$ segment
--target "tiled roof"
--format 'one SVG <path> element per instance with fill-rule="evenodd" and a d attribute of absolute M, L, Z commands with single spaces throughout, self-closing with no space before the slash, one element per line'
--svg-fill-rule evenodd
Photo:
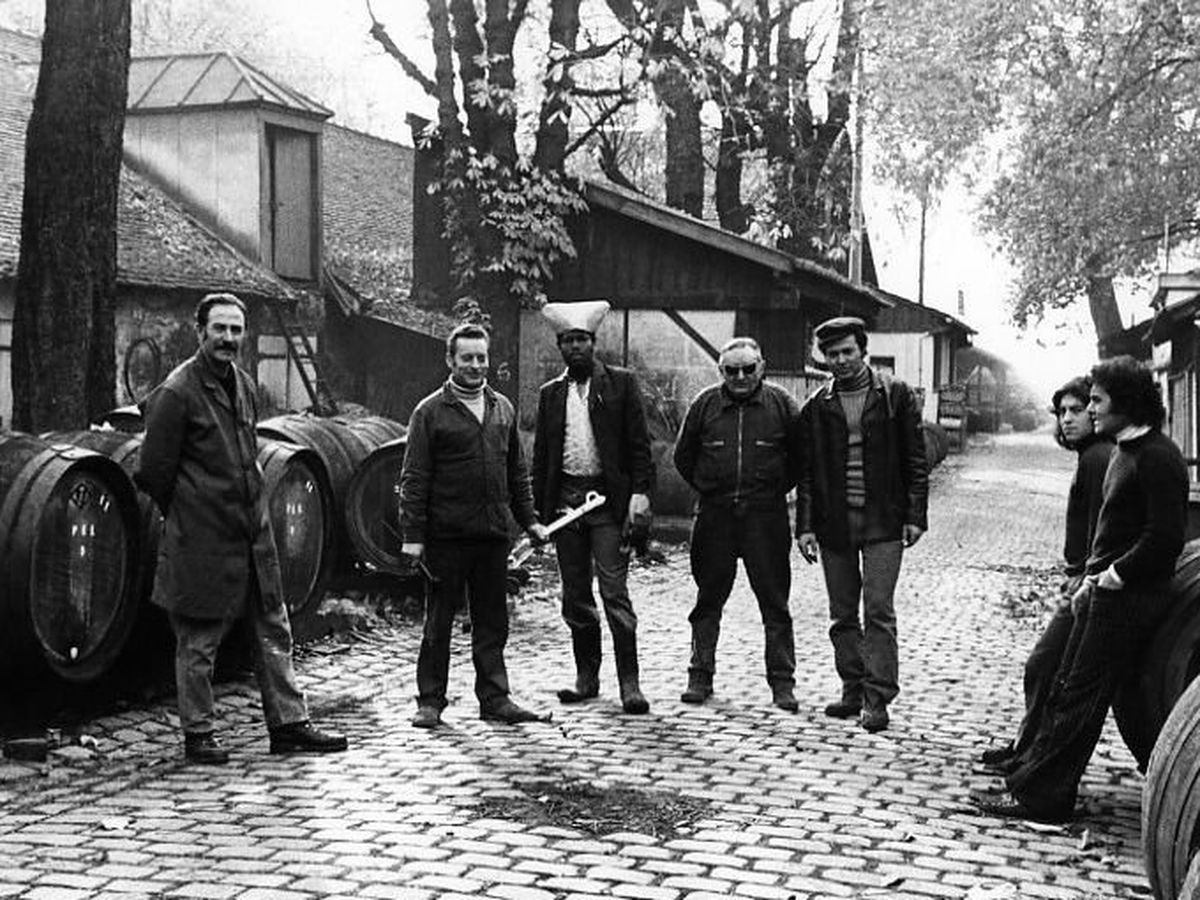
<path fill-rule="evenodd" d="M 130 285 L 207 290 L 228 290 L 266 296 L 289 297 L 289 289 L 266 268 L 253 263 L 209 231 L 161 191 L 126 165 L 122 169 L 118 207 L 118 283 Z M 15 275 L 19 253 L 24 170 L 25 129 L 32 106 L 40 47 L 39 40 L 0 28 L 0 277 Z"/>
<path fill-rule="evenodd" d="M 271 77 L 247 62 L 226 52 L 134 58 L 130 63 L 129 76 L 128 109 L 133 112 L 193 107 L 269 106 L 311 117 L 324 119 L 332 115 L 332 111 Z"/>
<path fill-rule="evenodd" d="M 412 202 L 414 151 L 400 144 L 328 123 L 324 129 L 322 145 L 323 185 L 323 225 L 327 267 L 362 302 L 363 312 L 437 337 L 445 337 L 457 322 L 444 312 L 423 308 L 411 302 L 412 266 Z"/>

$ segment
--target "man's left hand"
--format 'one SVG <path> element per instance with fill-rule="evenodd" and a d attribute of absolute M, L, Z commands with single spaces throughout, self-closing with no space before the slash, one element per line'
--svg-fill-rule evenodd
<path fill-rule="evenodd" d="M 630 524 L 644 524 L 651 514 L 651 510 L 649 497 L 645 494 L 640 493 L 636 493 L 631 495 L 628 508 L 627 521 Z"/>
<path fill-rule="evenodd" d="M 904 524 L 902 531 L 902 539 L 904 547 L 911 547 L 916 544 L 924 533 L 924 529 L 914 524 Z"/>
<path fill-rule="evenodd" d="M 528 528 L 526 532 L 530 539 L 535 545 L 539 545 L 547 543 L 550 539 L 551 535 L 547 527 L 540 523 L 535 523 Z"/>

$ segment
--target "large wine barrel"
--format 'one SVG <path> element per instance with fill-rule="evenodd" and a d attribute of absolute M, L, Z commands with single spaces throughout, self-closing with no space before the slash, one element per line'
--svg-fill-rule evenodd
<path fill-rule="evenodd" d="M 332 502 L 330 520 L 336 527 L 332 568 L 342 571 L 347 570 L 356 558 L 344 526 L 346 510 L 345 501 L 347 487 L 357 467 L 375 447 L 387 441 L 404 436 L 406 429 L 402 424 L 382 417 L 342 418 L 323 418 L 302 414 L 289 414 L 266 420 L 258 424 L 258 433 L 261 437 L 293 443 L 314 451 L 325 466 Z"/>
<path fill-rule="evenodd" d="M 1145 771 L 1158 735 L 1177 700 L 1200 671 L 1200 539 L 1187 543 L 1176 564 L 1176 572 L 1170 587 L 1173 598 L 1170 611 L 1155 633 L 1142 658 L 1136 676 L 1119 690 L 1113 704 L 1114 717 L 1124 740 L 1137 761 L 1140 770 Z"/>
<path fill-rule="evenodd" d="M 402 573 L 406 571 L 400 555 L 402 540 L 399 524 L 399 478 L 408 439 L 404 437 L 388 442 L 376 448 L 360 465 L 351 479 L 346 492 L 346 526 L 349 538 L 359 559 L 384 572 Z"/>
<path fill-rule="evenodd" d="M 67 681 L 93 681 L 110 667 L 124 646 L 137 614 L 135 573 L 140 546 L 136 496 L 132 483 L 117 464 L 100 453 L 23 434 L 13 434 L 0 438 L 0 659 L 6 668 L 48 668 Z"/>
<path fill-rule="evenodd" d="M 1181 891 L 1200 843 L 1200 682 L 1193 682 L 1183 694 L 1167 718 L 1151 756 L 1143 789 L 1142 818 L 1142 834 L 1146 871 L 1155 896 L 1161 900 L 1185 898 Z"/>
<path fill-rule="evenodd" d="M 280 564 L 285 602 L 294 618 L 318 606 L 332 553 L 334 531 L 330 517 L 332 502 L 324 465 L 315 451 L 296 445 L 260 437 L 258 459 L 264 473 L 264 488 L 269 499 L 270 517 Z"/>

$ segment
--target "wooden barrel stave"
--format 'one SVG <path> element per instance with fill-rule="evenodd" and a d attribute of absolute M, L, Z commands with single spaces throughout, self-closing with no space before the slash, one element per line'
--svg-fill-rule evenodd
<path fill-rule="evenodd" d="M 1124 741 L 1137 761 L 1139 770 L 1145 772 L 1158 735 L 1177 700 L 1200 671 L 1200 539 L 1186 544 L 1176 564 L 1176 572 L 1172 580 L 1170 590 L 1174 598 L 1169 611 L 1149 643 L 1138 666 L 1136 675 L 1119 689 L 1113 703 L 1114 717 Z"/>
<path fill-rule="evenodd" d="M 325 465 L 331 497 L 331 513 L 329 519 L 335 530 L 332 570 L 347 572 L 355 562 L 356 555 L 345 528 L 346 514 L 346 493 L 351 479 L 360 464 L 380 442 L 404 436 L 406 429 L 402 424 L 382 417 L 344 418 L 327 419 L 301 414 L 290 414 L 266 420 L 258 425 L 259 436 L 292 443 L 314 450 Z"/>
<path fill-rule="evenodd" d="M 317 453 L 304 447 L 259 437 L 259 458 L 264 474 L 264 489 L 268 495 L 273 534 L 279 558 L 285 601 L 292 616 L 303 614 L 319 603 L 332 551 L 334 530 L 330 527 L 329 512 L 332 504 L 324 465 Z"/>
<path fill-rule="evenodd" d="M 359 559 L 383 572 L 402 573 L 406 571 L 400 553 L 402 539 L 399 523 L 399 477 L 407 442 L 407 437 L 390 441 L 375 449 L 360 465 L 352 479 L 346 493 L 346 529 Z"/>
<path fill-rule="evenodd" d="M 1189 866 L 1200 844 L 1200 682 L 1193 682 L 1184 693 L 1167 719 L 1151 756 L 1143 789 L 1142 818 L 1142 835 L 1146 872 L 1155 895 L 1160 900 L 1175 900 L 1188 874 Z"/>
<path fill-rule="evenodd" d="M 68 681 L 93 681 L 109 668 L 125 644 L 137 613 L 133 574 L 140 545 L 134 489 L 126 474 L 114 462 L 95 452 L 26 435 L 12 435 L 0 440 L 0 452 L 9 464 L 0 467 L 0 541 L 0 603 L 3 607 L 6 665 L 46 668 Z"/>

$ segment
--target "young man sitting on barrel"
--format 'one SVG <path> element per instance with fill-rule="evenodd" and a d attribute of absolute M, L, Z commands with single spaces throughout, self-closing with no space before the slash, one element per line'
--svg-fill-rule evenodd
<path fill-rule="evenodd" d="M 216 738 L 213 710 L 212 673 L 218 647 L 235 620 L 246 615 L 254 629 L 256 666 L 272 753 L 343 751 L 348 746 L 344 736 L 322 732 L 310 726 L 305 697 L 297 685 L 292 664 L 292 638 L 257 452 L 255 386 L 249 375 L 234 364 L 245 335 L 245 304 L 232 293 L 207 294 L 197 305 L 195 323 L 200 346 L 196 354 L 176 368 L 145 402 L 146 432 L 135 482 L 155 500 L 165 518 L 151 601 L 165 609 L 176 639 L 175 672 L 186 759 L 200 764 L 227 763 L 230 753 Z"/>

